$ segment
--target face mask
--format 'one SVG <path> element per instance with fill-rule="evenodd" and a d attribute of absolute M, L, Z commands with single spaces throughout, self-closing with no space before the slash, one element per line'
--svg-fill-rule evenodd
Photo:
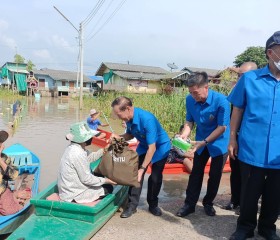
<path fill-rule="evenodd" d="M 276 62 L 274 62 L 274 64 L 279 71 L 280 71 L 280 61 Z"/>
<path fill-rule="evenodd" d="M 274 64 L 279 71 L 280 71 L 280 63 L 280 59 L 276 53 L 272 50 L 272 51 L 275 55 L 275 57 L 276 55 L 279 60 L 278 62 L 275 62 L 274 60 Z"/>

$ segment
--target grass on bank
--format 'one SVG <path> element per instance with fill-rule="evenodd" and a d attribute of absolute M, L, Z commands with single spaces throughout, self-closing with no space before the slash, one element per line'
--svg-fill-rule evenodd
<path fill-rule="evenodd" d="M 93 98 L 84 98 L 84 108 L 95 108 L 99 110 L 104 112 L 109 117 L 111 113 L 111 104 L 114 99 L 120 96 L 125 96 L 131 98 L 135 107 L 138 107 L 148 111 L 154 114 L 160 122 L 165 130 L 171 135 L 178 132 L 179 126 L 185 122 L 186 111 L 185 106 L 185 101 L 186 93 L 174 93 L 169 95 L 149 94 L 137 94 L 127 93 L 107 92 Z"/>

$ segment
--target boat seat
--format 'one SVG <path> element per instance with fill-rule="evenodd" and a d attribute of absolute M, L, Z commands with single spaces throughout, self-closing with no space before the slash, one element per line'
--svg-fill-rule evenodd
<path fill-rule="evenodd" d="M 18 166 L 18 167 L 21 166 L 25 166 L 32 165 L 32 155 L 28 153 L 24 154 L 12 155 L 8 155 L 10 156 L 13 163 L 13 165 Z"/>
<path fill-rule="evenodd" d="M 53 201 L 62 201 L 60 198 L 58 193 L 53 193 L 47 197 L 46 200 Z M 78 204 L 92 207 L 96 205 L 97 203 L 101 201 L 102 200 L 95 200 L 95 201 L 87 203 L 72 203 L 74 204 Z"/>

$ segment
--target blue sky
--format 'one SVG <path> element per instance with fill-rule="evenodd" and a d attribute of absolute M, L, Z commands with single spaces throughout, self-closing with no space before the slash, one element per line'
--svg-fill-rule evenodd
<path fill-rule="evenodd" d="M 146 65 L 162 67 L 168 70 L 167 63 L 174 63 L 181 69 L 186 66 L 195 67 L 221 69 L 232 65 L 235 57 L 250 46 L 264 46 L 267 39 L 276 31 L 280 30 L 279 17 L 280 0 L 237 0 L 233 1 L 221 0 L 198 0 L 194 1 L 180 0 L 126 0 L 123 5 L 115 15 L 96 35 L 92 37 L 104 23 L 123 0 L 105 0 L 102 6 L 90 22 L 85 27 L 84 68 L 85 74 L 94 74 L 96 70 L 103 61 Z M 98 1 L 94 0 L 28 0 L 24 1 L 16 0 L 14 1 L 3 1 L 1 5 L 0 26 L 0 65 L 12 60 L 16 52 L 24 57 L 33 61 L 37 68 L 46 67 L 52 69 L 71 70 L 76 71 L 78 54 L 77 32 L 52 6 L 56 6 L 78 29 L 80 23 L 85 20 Z"/>

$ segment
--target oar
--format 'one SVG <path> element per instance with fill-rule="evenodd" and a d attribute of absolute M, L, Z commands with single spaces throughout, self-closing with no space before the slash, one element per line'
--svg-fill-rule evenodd
<path fill-rule="evenodd" d="M 107 118 L 103 112 L 102 111 L 103 116 L 105 119 L 110 128 L 111 132 L 114 133 L 114 131 L 111 126 Z"/>

